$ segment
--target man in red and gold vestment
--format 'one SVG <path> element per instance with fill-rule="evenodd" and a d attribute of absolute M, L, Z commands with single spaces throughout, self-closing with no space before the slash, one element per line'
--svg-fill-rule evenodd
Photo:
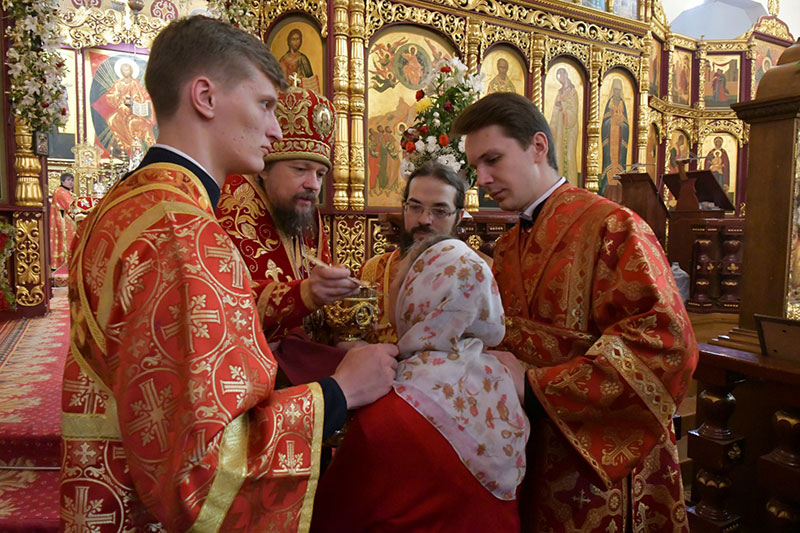
<path fill-rule="evenodd" d="M 76 225 L 71 213 L 71 205 L 74 199 L 72 192 L 74 185 L 74 177 L 72 173 L 61 173 L 60 184 L 53 192 L 50 208 L 50 237 L 51 269 L 57 269 L 66 263 L 69 247 L 75 233 Z"/>
<path fill-rule="evenodd" d="M 309 340 L 333 341 L 325 327 L 322 306 L 333 303 L 358 291 L 358 285 L 350 279 L 350 271 L 342 267 L 313 266 L 310 262 L 315 257 L 330 265 L 332 261 L 328 240 L 318 208 L 318 198 L 323 180 L 330 170 L 335 118 L 334 110 L 329 100 L 307 89 L 292 87 L 279 93 L 276 115 L 284 136 L 266 157 L 264 170 L 254 175 L 230 175 L 225 180 L 216 212 L 220 223 L 241 253 L 252 277 L 267 280 L 257 303 L 265 335 L 282 370 L 290 383 L 303 383 L 330 374 L 344 355 L 344 350 Z"/>
<path fill-rule="evenodd" d="M 379 314 L 376 329 L 367 336 L 368 342 L 397 343 L 397 332 L 386 311 L 388 305 L 390 280 L 395 278 L 400 257 L 415 243 L 431 235 L 455 235 L 456 228 L 463 217 L 466 185 L 463 179 L 449 167 L 430 160 L 414 170 L 408 177 L 403 196 L 403 225 L 401 229 L 399 247 L 394 250 L 370 258 L 362 267 L 359 273 L 359 278 L 376 284 L 379 292 L 383 294 L 379 304 Z"/>
<path fill-rule="evenodd" d="M 355 292 L 358 286 L 349 279 L 349 270 L 342 268 L 310 267 L 307 255 L 316 257 L 330 265 L 332 260 L 327 237 L 317 206 L 321 184 L 331 167 L 331 154 L 334 129 L 334 109 L 326 98 L 308 90 L 292 87 L 279 94 L 276 115 L 283 132 L 283 139 L 275 143 L 271 152 L 265 158 L 265 169 L 254 175 L 230 175 L 225 179 L 216 213 L 222 227 L 226 230 L 241 253 L 252 276 L 268 282 L 258 302 L 266 337 L 270 343 L 280 341 L 290 331 L 303 325 L 304 320 L 323 306 Z"/>
<path fill-rule="evenodd" d="M 571 186 L 559 177 L 549 126 L 535 105 L 519 95 L 495 93 L 473 104 L 454 122 L 454 134 L 466 134 L 466 154 L 482 185 L 502 209 L 520 212 L 520 222 L 500 239 L 495 251 L 493 270 L 500 288 L 507 317 L 507 332 L 499 355 L 518 376 L 518 392 L 523 395 L 532 427 L 528 450 L 528 470 L 519 501 L 525 531 L 625 531 L 683 531 L 688 529 L 672 417 L 687 390 L 698 357 L 692 328 L 659 243 L 647 224 L 631 211 L 590 192 Z"/>
<path fill-rule="evenodd" d="M 384 345 L 352 349 L 330 378 L 282 390 L 274 390 L 276 365 L 263 334 L 254 299 L 263 289 L 263 282 L 250 278 L 245 264 L 213 213 L 226 174 L 259 171 L 272 143 L 282 138 L 274 113 L 278 88 L 287 84 L 277 62 L 258 39 L 222 22 L 198 16 L 173 22 L 154 39 L 145 77 L 159 124 L 159 142 L 147 154 L 140 167 L 115 185 L 81 226 L 70 267 L 71 345 L 65 368 L 62 405 L 61 519 L 65 531 L 307 531 L 318 476 L 321 439 L 342 427 L 345 410 L 367 404 L 388 392 L 394 372 L 396 348 Z"/>

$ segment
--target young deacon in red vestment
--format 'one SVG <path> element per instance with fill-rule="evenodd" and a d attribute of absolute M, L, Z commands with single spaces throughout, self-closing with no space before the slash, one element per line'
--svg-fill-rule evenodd
<path fill-rule="evenodd" d="M 473 104 L 454 122 L 454 134 L 466 134 L 466 154 L 482 185 L 502 209 L 520 212 L 521 221 L 498 241 L 493 265 L 507 317 L 507 331 L 502 347 L 512 353 L 498 353 L 518 375 L 518 391 L 523 394 L 532 429 L 528 450 L 528 469 L 519 501 L 524 531 L 683 531 L 688 530 L 672 418 L 687 389 L 697 361 L 697 349 L 693 331 L 662 250 L 651 229 L 636 214 L 593 193 L 571 186 L 558 176 L 551 132 L 542 114 L 529 100 L 512 93 L 494 93 Z"/>
<path fill-rule="evenodd" d="M 71 344 L 63 381 L 61 516 L 65 531 L 307 531 L 318 476 L 321 439 L 342 426 L 345 410 L 369 403 L 388 392 L 394 374 L 396 347 L 378 345 L 350 350 L 331 378 L 278 391 L 274 389 L 276 364 L 264 337 L 253 294 L 263 289 L 263 280 L 252 279 L 243 259 L 213 214 L 221 183 L 229 173 L 259 171 L 272 144 L 282 138 L 274 113 L 278 87 L 286 85 L 280 66 L 260 40 L 221 22 L 204 17 L 192 17 L 171 23 L 154 41 L 145 77 L 159 125 L 159 138 L 138 169 L 114 186 L 81 226 L 70 269 Z"/>

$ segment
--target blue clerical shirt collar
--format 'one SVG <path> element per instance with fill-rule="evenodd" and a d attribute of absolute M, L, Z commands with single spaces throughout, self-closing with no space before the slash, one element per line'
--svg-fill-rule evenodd
<path fill-rule="evenodd" d="M 148 151 L 136 170 L 129 173 L 122 179 L 124 179 L 137 170 L 151 164 L 158 163 L 171 163 L 184 167 L 198 177 L 206 190 L 210 200 L 212 208 L 215 210 L 220 196 L 220 186 L 204 168 L 193 158 L 179 149 L 163 144 L 154 144 Z"/>

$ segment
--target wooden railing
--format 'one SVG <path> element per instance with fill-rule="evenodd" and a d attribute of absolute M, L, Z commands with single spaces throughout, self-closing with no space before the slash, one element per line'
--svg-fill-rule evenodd
<path fill-rule="evenodd" d="M 777 359 L 717 346 L 701 344 L 699 364 L 695 373 L 699 392 L 697 406 L 698 428 L 689 432 L 688 455 L 693 460 L 694 478 L 691 494 L 692 504 L 689 510 L 690 525 L 692 532 L 765 531 L 800 531 L 800 388 L 800 362 Z"/>
<path fill-rule="evenodd" d="M 690 296 L 687 302 L 687 310 L 694 312 L 727 312 L 738 313 L 740 300 L 740 285 L 742 277 L 742 253 L 744 241 L 744 218 L 725 218 L 723 219 L 698 219 L 689 221 L 692 236 L 690 270 Z"/>

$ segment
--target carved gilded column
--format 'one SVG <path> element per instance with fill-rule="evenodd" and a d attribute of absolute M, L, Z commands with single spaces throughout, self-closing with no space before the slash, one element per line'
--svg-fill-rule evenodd
<path fill-rule="evenodd" d="M 590 98 L 589 121 L 587 128 L 588 145 L 587 164 L 587 176 L 585 182 L 585 186 L 589 191 L 598 192 L 599 188 L 599 176 L 601 172 L 601 166 L 600 155 L 601 151 L 600 138 L 599 90 L 600 78 L 600 72 L 603 60 L 603 47 L 593 45 L 591 49 L 590 74 Z"/>
<path fill-rule="evenodd" d="M 16 301 L 18 305 L 25 307 L 33 307 L 45 303 L 45 280 L 41 272 L 46 271 L 44 262 L 45 256 L 43 245 L 44 234 L 43 219 L 43 212 L 26 212 L 13 212 L 13 222 L 15 230 L 16 247 L 14 253 L 14 278 L 16 289 Z"/>
<path fill-rule="evenodd" d="M 351 0 L 349 5 L 350 11 L 350 81 L 349 85 L 350 95 L 350 181 L 350 195 L 349 204 L 351 209 L 363 210 L 365 205 L 364 189 L 365 183 L 364 128 L 365 93 L 365 0 Z"/>
<path fill-rule="evenodd" d="M 540 110 L 543 109 L 543 92 L 542 88 L 543 70 L 544 66 L 543 61 L 545 50 L 546 37 L 541 34 L 534 34 L 533 38 L 531 70 L 533 79 L 532 88 L 532 101 Z"/>
<path fill-rule="evenodd" d="M 482 23 L 478 20 L 468 17 L 466 31 L 467 47 L 467 55 L 466 60 L 469 73 L 477 73 L 477 68 L 483 48 L 483 30 Z M 469 212 L 478 212 L 480 208 L 479 203 L 479 198 L 477 184 L 466 191 L 465 200 L 465 209 Z"/>
<path fill-rule="evenodd" d="M 482 52 L 481 47 L 483 39 L 482 32 L 482 24 L 479 20 L 468 17 L 467 22 L 466 34 L 467 42 L 467 50 L 466 65 L 470 73 L 477 73 L 477 68 L 480 61 L 480 57 Z"/>
<path fill-rule="evenodd" d="M 16 204 L 20 206 L 43 206 L 43 196 L 40 178 L 42 169 L 40 159 L 32 152 L 32 134 L 27 124 L 17 116 L 15 116 L 15 130 L 16 150 L 14 158 L 14 167 L 16 174 Z"/>
<path fill-rule="evenodd" d="M 666 38 L 665 44 L 668 51 L 667 58 L 667 63 L 668 67 L 667 70 L 668 74 L 667 85 L 667 90 L 665 96 L 667 103 L 673 103 L 673 95 L 674 71 L 673 67 L 675 50 L 674 41 L 670 35 Z"/>
<path fill-rule="evenodd" d="M 649 56 L 649 52 L 652 41 L 650 31 L 643 39 L 643 48 L 641 52 L 640 59 L 639 96 L 637 151 L 637 156 L 634 161 L 643 164 L 647 162 L 647 156 L 646 152 L 647 148 L 649 132 L 648 122 L 649 100 Z M 653 169 L 647 169 L 649 172 Z"/>
<path fill-rule="evenodd" d="M 701 39 L 698 44 L 698 50 L 697 54 L 698 60 L 698 98 L 694 105 L 695 108 L 701 110 L 705 108 L 704 92 L 707 64 L 706 56 L 707 48 L 707 43 Z"/>
<path fill-rule="evenodd" d="M 348 111 L 349 107 L 348 90 L 349 86 L 348 65 L 348 0 L 333 0 L 334 19 L 333 24 L 334 47 L 333 72 L 333 104 L 336 111 L 336 127 L 333 157 L 333 186 L 334 190 L 333 201 L 334 208 L 344 210 L 348 208 L 348 186 L 350 175 L 349 154 L 349 116 Z"/>
<path fill-rule="evenodd" d="M 614 11 L 614 0 L 606 0 L 606 11 L 610 13 L 613 13 Z"/>

